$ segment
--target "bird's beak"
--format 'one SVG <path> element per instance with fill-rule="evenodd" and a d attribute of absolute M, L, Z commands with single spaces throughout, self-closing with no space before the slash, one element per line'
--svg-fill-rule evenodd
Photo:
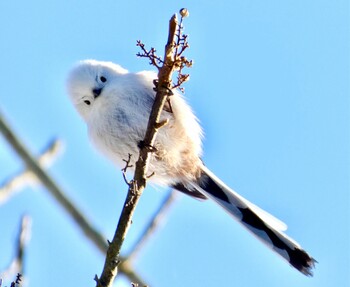
<path fill-rule="evenodd" d="M 102 90 L 102 88 L 95 88 L 92 90 L 94 97 L 95 98 L 96 98 L 101 94 Z"/>

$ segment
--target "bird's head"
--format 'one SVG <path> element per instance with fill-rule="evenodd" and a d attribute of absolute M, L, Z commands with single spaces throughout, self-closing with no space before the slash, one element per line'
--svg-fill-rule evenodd
<path fill-rule="evenodd" d="M 94 60 L 85 60 L 78 63 L 71 71 L 68 77 L 67 84 L 67 90 L 71 100 L 77 110 L 84 120 L 87 120 L 97 101 L 103 97 L 104 91 L 112 80 L 118 75 L 127 73 L 127 71 L 118 65 L 110 62 L 102 62 Z"/>

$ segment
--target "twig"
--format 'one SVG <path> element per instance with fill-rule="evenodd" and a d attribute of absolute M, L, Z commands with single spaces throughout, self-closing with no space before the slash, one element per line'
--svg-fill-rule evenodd
<path fill-rule="evenodd" d="M 24 267 L 23 263 L 24 259 L 25 249 L 31 235 L 31 219 L 28 215 L 24 215 L 21 220 L 21 222 L 18 234 L 16 245 L 16 252 L 14 257 L 8 268 L 0 275 L 1 278 L 13 278 L 17 273 L 17 279 L 14 283 L 18 284 L 24 273 Z"/>
<path fill-rule="evenodd" d="M 147 241 L 159 226 L 164 219 L 170 207 L 174 202 L 176 198 L 177 194 L 177 192 L 173 190 L 171 190 L 163 200 L 158 209 L 154 214 L 149 223 L 145 228 L 138 240 L 136 241 L 135 245 L 131 248 L 131 252 L 127 255 L 124 257 L 126 258 L 128 263 L 131 264 L 135 259 Z"/>
<path fill-rule="evenodd" d="M 178 24 L 176 14 L 169 21 L 169 29 L 168 40 L 165 49 L 164 63 L 158 72 L 158 84 L 156 88 L 157 92 L 150 116 L 144 140 L 143 141 L 143 147 L 140 148 L 140 152 L 135 171 L 134 177 L 132 183 L 129 187 L 128 193 L 124 205 L 113 239 L 109 245 L 103 270 L 101 274 L 100 278 L 96 278 L 96 287 L 108 287 L 112 286 L 115 277 L 117 273 L 117 269 L 120 264 L 120 254 L 121 248 L 128 230 L 131 224 L 132 217 L 138 202 L 146 185 L 146 178 L 148 166 L 150 158 L 150 151 L 146 147 L 153 147 L 155 142 L 155 138 L 158 130 L 157 126 L 160 121 L 160 115 L 169 94 L 169 90 L 172 88 L 171 83 L 172 74 L 175 68 L 174 60 L 176 60 L 175 49 L 175 41 L 176 29 Z"/>
<path fill-rule="evenodd" d="M 153 48 L 152 48 L 148 51 L 145 47 L 145 46 L 139 39 L 137 42 L 137 46 L 141 48 L 142 52 L 143 53 L 138 52 L 136 55 L 139 57 L 143 57 L 151 59 L 150 60 L 150 65 L 157 67 L 158 71 L 161 67 L 160 64 L 164 64 L 163 60 L 158 56 L 156 54 L 156 50 Z"/>
<path fill-rule="evenodd" d="M 124 180 L 127 185 L 130 186 L 131 182 L 128 181 L 126 175 L 127 169 L 133 167 L 133 165 L 130 165 L 130 161 L 131 161 L 132 154 L 128 153 L 128 158 L 127 160 L 123 159 L 123 160 L 125 163 L 125 167 L 121 169 L 123 177 Z"/>
<path fill-rule="evenodd" d="M 137 46 L 141 48 L 142 52 L 138 52 L 136 56 L 141 57 L 147 58 L 150 60 L 149 64 L 155 66 L 159 71 L 161 68 L 161 63 L 163 66 L 168 65 L 173 70 L 177 70 L 177 82 L 171 85 L 169 83 L 169 90 L 174 89 L 178 89 L 182 92 L 184 92 L 184 88 L 182 86 L 183 83 L 189 80 L 189 74 L 183 74 L 182 70 L 186 67 L 188 68 L 193 66 L 193 61 L 188 59 L 182 55 L 185 50 L 190 47 L 187 40 L 188 35 L 183 34 L 183 27 L 182 23 L 184 18 L 189 16 L 189 11 L 185 8 L 180 10 L 181 19 L 180 17 L 180 23 L 177 23 L 177 27 L 176 31 L 174 35 L 173 50 L 172 54 L 173 58 L 171 61 L 162 60 L 162 58 L 156 55 L 156 51 L 153 47 L 149 50 L 146 49 L 144 44 L 139 40 L 137 42 Z M 168 97 L 167 101 L 169 101 L 170 110 L 172 113 L 170 102 Z M 157 89 L 157 83 L 155 83 L 156 87 Z"/>
<path fill-rule="evenodd" d="M 88 239 L 92 241 L 99 250 L 104 254 L 108 248 L 108 245 L 105 239 L 92 225 L 67 197 L 54 181 L 40 166 L 14 133 L 6 122 L 0 111 L 0 131 L 11 146 L 17 153 L 24 162 L 29 170 L 31 170 L 51 194 L 72 218 L 80 229 L 81 229 Z M 123 273 L 132 281 L 145 285 L 144 280 L 139 275 L 124 266 L 119 269 Z"/>
<path fill-rule="evenodd" d="M 30 169 L 27 169 L 12 177 L 8 180 L 4 182 L 0 189 L 0 204 L 5 202 L 10 199 L 13 195 L 21 190 L 24 186 L 28 185 L 32 185 L 40 182 Z M 50 166 L 57 157 L 63 150 L 63 146 L 61 141 L 56 139 L 52 141 L 39 157 L 38 161 L 41 166 L 46 168 Z"/>
<path fill-rule="evenodd" d="M 17 256 L 16 256 L 19 268 L 17 273 L 22 274 L 23 276 L 24 272 L 23 259 L 24 259 L 25 251 L 26 246 L 30 239 L 31 235 L 31 219 L 28 215 L 24 215 L 21 220 L 21 225 L 20 230 L 17 241 Z"/>
<path fill-rule="evenodd" d="M 21 285 L 19 285 L 22 281 L 22 276 L 19 272 L 16 276 L 16 278 L 13 282 L 12 280 L 10 287 L 18 287 Z M 2 278 L 0 278 L 0 287 L 2 287 L 2 284 L 3 282 Z"/>

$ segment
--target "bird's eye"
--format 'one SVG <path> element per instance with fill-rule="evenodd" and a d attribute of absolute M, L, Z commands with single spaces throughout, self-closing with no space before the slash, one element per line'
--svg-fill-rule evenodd
<path fill-rule="evenodd" d="M 105 83 L 107 80 L 104 76 L 101 76 L 100 78 L 101 82 Z"/>
<path fill-rule="evenodd" d="M 87 105 L 90 105 L 92 103 L 88 100 L 86 100 L 83 102 Z"/>

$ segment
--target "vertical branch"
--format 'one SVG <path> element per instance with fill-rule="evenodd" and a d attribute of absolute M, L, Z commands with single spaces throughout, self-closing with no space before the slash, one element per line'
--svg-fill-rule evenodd
<path fill-rule="evenodd" d="M 27 244 L 30 239 L 31 235 L 31 219 L 29 216 L 25 215 L 22 218 L 21 222 L 20 231 L 18 235 L 17 244 L 17 256 L 16 256 L 18 264 L 18 273 L 23 275 L 24 273 L 24 268 L 23 264 L 25 252 L 25 249 Z"/>
<path fill-rule="evenodd" d="M 124 205 L 113 239 L 109 245 L 104 266 L 100 278 L 95 277 L 97 287 L 108 287 L 112 286 L 115 277 L 117 273 L 117 269 L 120 264 L 120 251 L 126 235 L 131 224 L 131 220 L 139 200 L 146 185 L 146 178 L 148 166 L 150 158 L 150 154 L 154 145 L 156 136 L 158 129 L 167 124 L 167 121 L 160 122 L 160 116 L 168 96 L 172 94 L 171 90 L 172 86 L 172 74 L 176 67 L 175 63 L 179 59 L 175 53 L 176 44 L 175 40 L 178 23 L 177 18 L 175 13 L 169 21 L 169 29 L 168 38 L 165 49 L 164 61 L 157 61 L 164 64 L 158 69 L 158 81 L 155 81 L 156 96 L 149 119 L 145 136 L 140 149 L 139 157 L 136 166 L 133 180 L 129 185 L 128 193 Z M 151 54 L 154 58 L 154 48 Z M 138 42 L 139 47 L 142 43 Z M 145 48 L 141 46 L 143 50 Z M 151 63 L 153 62 L 151 58 Z"/>

